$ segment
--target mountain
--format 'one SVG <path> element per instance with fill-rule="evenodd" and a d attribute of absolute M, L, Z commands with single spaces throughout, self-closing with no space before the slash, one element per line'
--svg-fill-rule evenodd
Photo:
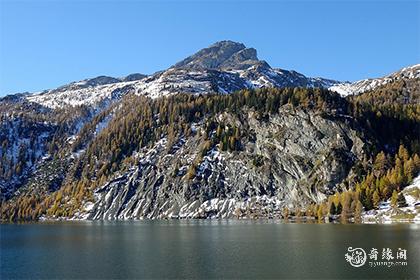
<path fill-rule="evenodd" d="M 252 48 L 246 48 L 243 44 L 230 41 L 220 41 L 177 63 L 168 69 L 149 76 L 141 74 L 131 74 L 124 78 L 117 78 L 102 76 L 71 83 L 58 88 L 24 96 L 28 100 L 52 108 L 62 107 L 70 105 L 74 106 L 85 105 L 97 107 L 113 101 L 128 93 L 144 95 L 154 98 L 175 94 L 181 92 L 186 92 L 194 94 L 205 94 L 210 92 L 223 93 L 230 93 L 240 89 L 247 89 L 267 87 L 318 87 L 327 88 L 338 84 L 338 81 L 320 78 L 309 78 L 297 72 L 273 68 L 266 62 L 258 59 L 256 50 Z"/>
<path fill-rule="evenodd" d="M 125 82 L 134 81 L 140 80 L 147 77 L 147 75 L 142 74 L 138 73 L 134 73 L 132 74 L 131 74 L 121 79 L 121 80 Z"/>
<path fill-rule="evenodd" d="M 337 92 L 343 96 L 359 94 L 397 80 L 416 79 L 420 78 L 420 65 L 414 65 L 406 68 L 382 78 L 367 79 L 351 83 L 322 78 L 311 78 L 292 70 L 287 70 L 271 67 L 266 61 L 257 59 L 257 51 L 253 48 L 247 48 L 244 44 L 231 41 L 221 41 L 205 48 L 177 63 L 168 69 L 161 71 L 149 76 L 142 74 L 135 73 L 122 78 L 117 78 L 102 76 L 71 83 L 55 89 L 32 94 L 27 93 L 21 97 L 33 102 L 52 108 L 62 107 L 70 105 L 75 106 L 86 105 L 96 107 L 119 99 L 128 93 L 144 95 L 154 98 L 175 94 L 180 92 L 196 94 L 204 94 L 212 92 L 219 93 L 230 93 L 240 89 L 248 89 L 274 87 L 313 87 L 326 88 Z"/>
<path fill-rule="evenodd" d="M 248 88 L 275 87 L 322 87 L 326 88 L 339 83 L 338 81 L 319 78 L 309 78 L 297 72 L 273 68 L 265 61 L 257 59 L 257 51 L 253 48 L 247 48 L 242 44 L 230 41 L 222 41 L 216 43 L 208 48 L 201 50 L 195 54 L 174 65 L 171 69 L 187 69 L 204 70 L 208 69 L 238 74 L 245 82 Z M 225 92 L 230 92 L 228 88 L 223 88 Z"/>
<path fill-rule="evenodd" d="M 356 205 L 363 204 L 365 210 L 373 209 L 378 201 L 389 199 L 411 182 L 420 169 L 419 149 L 420 119 L 420 82 L 418 78 L 418 66 L 409 67 L 387 77 L 370 81 L 363 88 L 331 80 L 307 77 L 297 72 L 272 68 L 267 62 L 258 59 L 256 50 L 231 41 L 222 41 L 200 51 L 164 70 L 151 75 L 134 74 L 119 78 L 103 76 L 71 83 L 55 89 L 33 94 L 27 93 L 6 96 L 0 100 L 0 179 L 1 219 L 12 221 L 44 219 L 129 219 L 152 218 L 276 218 L 309 213 L 315 217 L 336 217 L 339 210 L 354 218 Z M 345 97 L 332 90 L 340 91 L 345 86 L 354 93 Z"/>
<path fill-rule="evenodd" d="M 257 55 L 257 51 L 253 48 L 246 48 L 244 44 L 231 41 L 220 41 L 207 48 L 200 50 L 195 54 L 175 64 L 172 68 L 208 69 L 227 70 L 234 70 L 247 69 L 252 66 L 259 63 L 264 63 L 258 60 Z"/>
<path fill-rule="evenodd" d="M 85 105 L 96 107 L 119 99 L 128 93 L 144 95 L 154 98 L 175 94 L 180 92 L 196 94 L 205 94 L 210 92 L 223 93 L 230 93 L 240 89 L 246 89 L 276 87 L 314 87 L 327 88 L 344 96 L 361 93 L 399 79 L 414 79 L 420 77 L 419 65 L 408 67 L 383 78 L 362 80 L 354 83 L 342 82 L 329 79 L 308 77 L 295 71 L 276 68 L 272 68 L 266 61 L 257 59 L 257 51 L 253 48 L 248 48 L 243 44 L 230 41 L 221 41 L 201 50 L 177 63 L 168 69 L 161 71 L 149 76 L 135 73 L 123 78 L 117 78 L 102 76 L 71 83 L 58 88 L 24 96 L 28 100 L 52 108 L 62 107 L 70 105 L 74 106 Z"/>
<path fill-rule="evenodd" d="M 330 90 L 335 91 L 342 95 L 342 96 L 355 95 L 372 90 L 384 85 L 389 84 L 396 81 L 403 80 L 420 79 L 420 63 L 412 66 L 406 67 L 398 71 L 386 76 L 381 78 L 371 79 L 366 79 L 362 80 L 352 83 L 342 83 L 329 87 Z"/>

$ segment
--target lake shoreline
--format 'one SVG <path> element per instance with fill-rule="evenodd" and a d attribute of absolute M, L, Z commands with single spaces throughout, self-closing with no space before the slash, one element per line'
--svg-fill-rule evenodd
<path fill-rule="evenodd" d="M 39 220 L 33 221 L 5 222 L 0 222 L 0 224 L 31 224 L 57 222 L 127 222 L 150 221 L 258 221 L 271 221 L 286 224 L 355 224 L 360 225 L 367 224 L 365 225 L 375 224 L 379 225 L 384 224 L 420 224 L 420 218 L 410 219 L 398 219 L 374 217 L 365 215 L 362 218 L 361 222 L 355 222 L 353 218 L 343 223 L 340 218 L 325 219 L 320 222 L 314 218 L 302 217 L 289 217 L 288 219 L 272 218 L 196 218 L 170 218 L 164 219 L 154 218 L 122 219 L 109 220 L 107 219 L 89 219 L 67 218 L 60 217 L 58 218 L 50 218 L 41 217 Z"/>

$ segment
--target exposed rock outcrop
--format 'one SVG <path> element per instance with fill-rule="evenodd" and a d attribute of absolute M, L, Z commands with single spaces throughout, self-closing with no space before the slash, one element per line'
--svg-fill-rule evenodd
<path fill-rule="evenodd" d="M 95 203 L 87 203 L 85 211 L 78 213 L 75 218 L 100 219 L 178 218 L 241 217 L 276 217 L 284 206 L 303 206 L 310 202 L 319 202 L 328 194 L 346 187 L 339 184 L 352 176 L 351 168 L 356 160 L 362 156 L 364 142 L 348 124 L 344 116 L 333 121 L 316 114 L 284 106 L 278 115 L 261 117 L 250 111 L 235 115 L 224 113 L 219 115 L 217 119 L 226 124 L 233 124 L 251 132 L 252 136 L 247 139 L 241 139 L 242 150 L 233 152 L 221 151 L 218 144 L 210 149 L 197 167 L 194 177 L 190 180 L 186 174 L 197 155 L 202 142 L 200 135 L 201 125 L 197 124 L 194 129 L 197 133 L 186 139 L 179 139 L 171 148 L 165 139 L 161 139 L 152 149 L 145 149 L 138 157 L 138 163 L 130 170 L 95 191 Z"/>

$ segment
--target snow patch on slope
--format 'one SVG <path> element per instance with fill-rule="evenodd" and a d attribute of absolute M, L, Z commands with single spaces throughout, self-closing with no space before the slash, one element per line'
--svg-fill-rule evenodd
<path fill-rule="evenodd" d="M 371 210 L 364 213 L 363 218 L 364 223 L 371 223 L 382 222 L 386 223 L 399 222 L 406 222 L 408 221 L 416 223 L 420 223 L 420 174 L 413 180 L 412 184 L 404 188 L 402 192 L 401 192 L 404 196 L 407 203 L 406 207 L 400 207 L 395 209 L 390 206 L 390 199 L 384 204 L 389 206 L 376 210 Z"/>
<path fill-rule="evenodd" d="M 403 79 L 420 79 L 420 63 L 412 66 L 404 68 L 387 76 L 382 78 L 372 79 L 366 79 L 362 80 L 352 83 L 343 83 L 335 85 L 329 87 L 329 90 L 334 91 L 345 97 L 349 95 L 356 95 L 364 92 L 369 91 L 381 86 L 385 85 L 389 83 Z"/>
<path fill-rule="evenodd" d="M 123 89 L 129 89 L 126 87 L 136 85 L 137 81 L 132 82 L 125 82 L 96 86 L 92 86 L 84 88 L 52 90 L 27 96 L 26 98 L 28 101 L 37 103 L 50 108 L 57 108 L 65 106 L 78 106 L 82 105 L 93 106 L 98 105 L 105 100 L 109 100 L 118 98 L 124 94 Z"/>

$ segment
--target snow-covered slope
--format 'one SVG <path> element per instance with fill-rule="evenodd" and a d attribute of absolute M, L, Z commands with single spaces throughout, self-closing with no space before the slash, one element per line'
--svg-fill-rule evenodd
<path fill-rule="evenodd" d="M 363 218 L 365 222 L 376 222 L 381 221 L 387 223 L 398 222 L 411 221 L 416 223 L 420 223 L 420 174 L 414 178 L 412 184 L 404 188 L 401 193 L 405 197 L 406 205 L 401 207 L 395 208 L 391 208 L 391 201 L 389 200 L 383 203 L 384 206 L 378 210 L 372 210 L 364 213 Z"/>
<path fill-rule="evenodd" d="M 56 89 L 23 96 L 28 100 L 52 108 L 83 105 L 96 106 L 112 100 L 118 99 L 125 94 L 130 93 L 145 95 L 155 98 L 181 92 L 196 94 L 203 94 L 212 92 L 225 93 L 230 93 L 239 89 L 269 87 L 322 87 L 327 88 L 340 83 L 336 81 L 320 78 L 309 78 L 297 72 L 273 68 L 266 62 L 257 58 L 257 51 L 252 48 L 246 48 L 243 44 L 230 41 L 221 41 L 190 56 L 166 70 L 149 76 L 138 74 L 133 74 L 121 79 L 103 76 L 72 83 Z"/>
<path fill-rule="evenodd" d="M 412 66 L 406 67 L 385 77 L 373 79 L 366 79 L 362 80 L 352 83 L 342 83 L 334 85 L 329 87 L 330 90 L 335 91 L 343 96 L 354 95 L 362 93 L 376 88 L 398 80 L 405 79 L 420 79 L 420 63 Z"/>
<path fill-rule="evenodd" d="M 118 99 L 128 93 L 144 95 L 154 98 L 182 92 L 196 94 L 203 94 L 212 92 L 223 93 L 230 93 L 240 89 L 270 87 L 315 87 L 328 88 L 344 96 L 361 93 L 396 80 L 420 78 L 420 64 L 408 67 L 383 78 L 362 80 L 354 83 L 342 82 L 328 79 L 307 77 L 301 73 L 271 67 L 266 61 L 258 59 L 256 50 L 240 43 L 229 41 L 221 41 L 199 51 L 166 70 L 147 76 L 140 74 L 132 74 L 124 78 L 115 78 L 103 76 L 72 83 L 56 89 L 23 96 L 28 100 L 52 108 L 71 106 L 86 105 L 95 107 L 107 102 Z"/>
<path fill-rule="evenodd" d="M 103 85 L 83 87 L 57 89 L 26 96 L 27 101 L 38 103 L 47 107 L 54 108 L 66 106 L 66 105 L 75 106 L 83 105 L 94 106 L 98 105 L 103 102 L 109 100 L 117 99 L 126 93 L 134 89 L 136 82 L 121 82 Z"/>

